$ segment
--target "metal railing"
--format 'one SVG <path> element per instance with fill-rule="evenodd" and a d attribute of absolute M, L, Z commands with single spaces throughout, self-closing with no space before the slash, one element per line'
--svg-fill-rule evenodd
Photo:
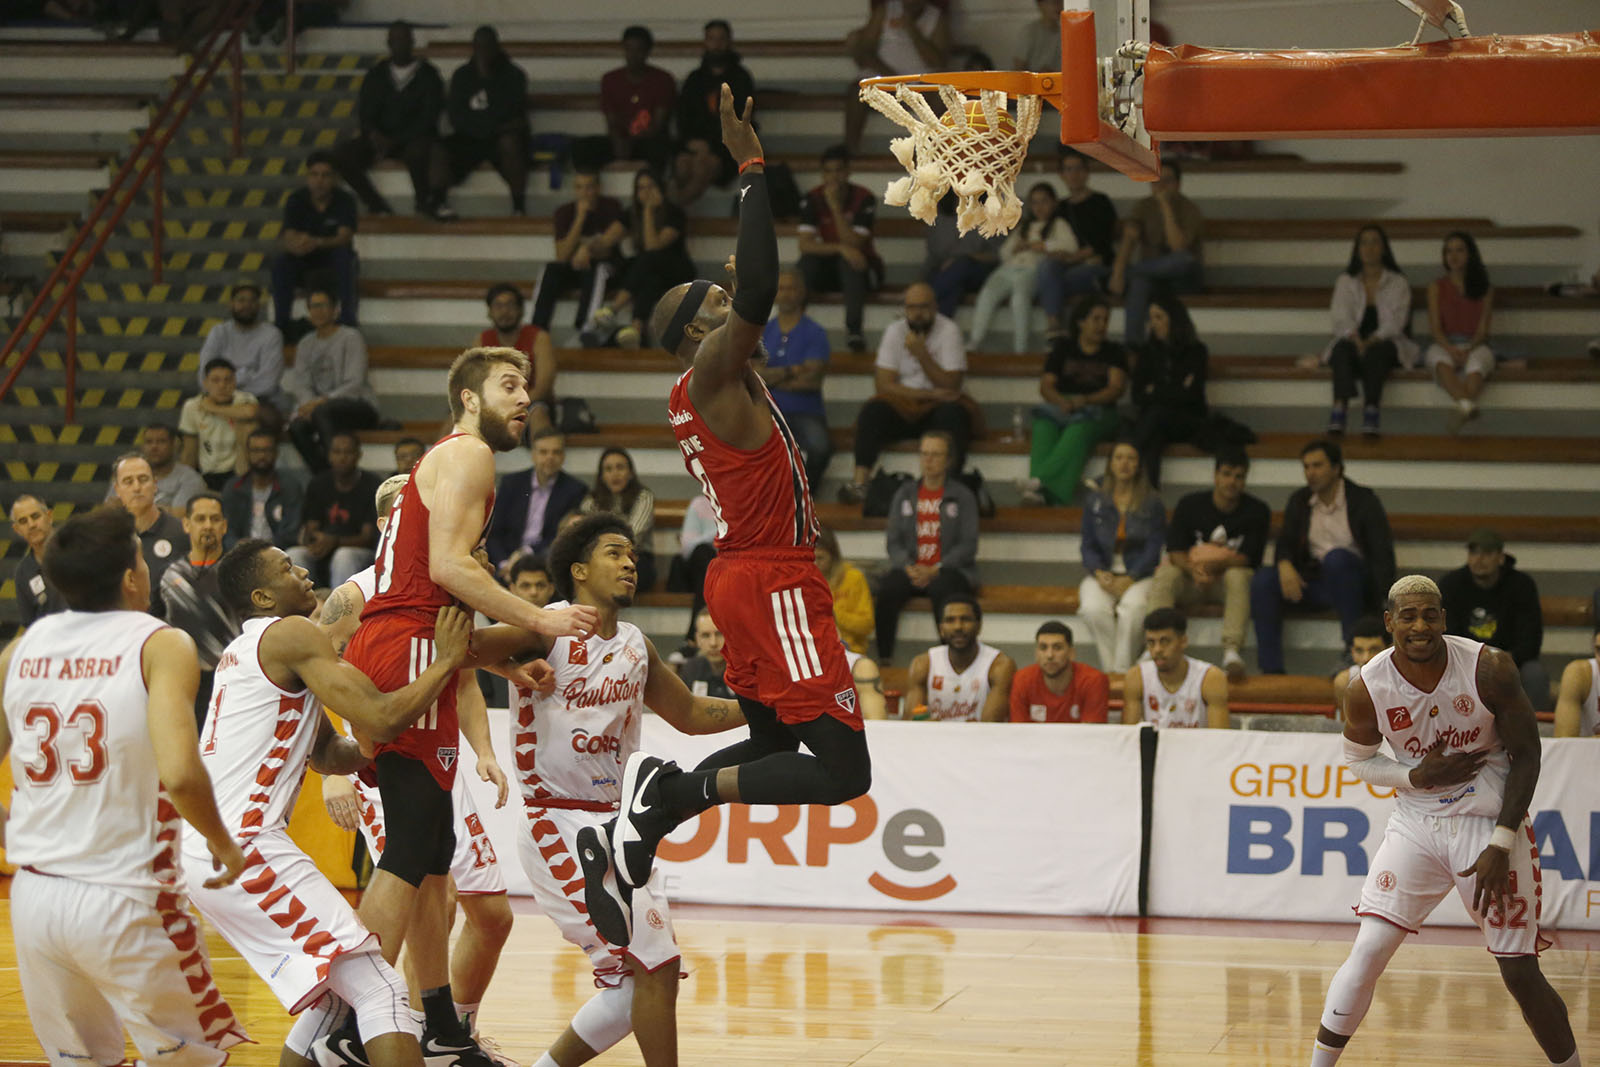
<path fill-rule="evenodd" d="M 0 386 L 0 399 L 4 399 L 61 315 L 66 314 L 63 360 L 65 376 L 64 420 L 74 421 L 77 361 L 78 295 L 82 280 L 142 190 L 149 186 L 153 212 L 151 235 L 153 283 L 160 284 L 163 278 L 164 196 L 163 179 L 165 150 L 225 59 L 232 67 L 230 83 L 231 152 L 236 159 L 242 154 L 242 63 L 241 34 L 261 0 L 230 0 L 224 13 L 197 48 L 192 59 L 81 226 L 0 351 L 0 367 L 10 367 Z M 293 56 L 292 37 L 288 55 Z"/>

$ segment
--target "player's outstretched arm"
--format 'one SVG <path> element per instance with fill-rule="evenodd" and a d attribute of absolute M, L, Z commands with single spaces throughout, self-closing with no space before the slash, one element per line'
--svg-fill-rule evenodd
<path fill-rule="evenodd" d="M 680 732 L 693 735 L 716 733 L 744 725 L 746 721 L 737 701 L 694 694 L 672 668 L 661 660 L 653 643 L 647 640 L 648 670 L 643 699 L 647 706 Z"/>
<path fill-rule="evenodd" d="M 1213 666 L 1208 668 L 1202 681 L 1201 694 L 1207 709 L 1208 728 L 1216 729 L 1231 729 L 1227 675 L 1219 668 Z"/>
<path fill-rule="evenodd" d="M 462 671 L 458 679 L 457 710 L 460 731 L 478 758 L 476 770 L 480 779 L 494 784 L 497 790 L 496 808 L 504 807 L 508 794 L 508 781 L 495 755 L 488 723 L 486 702 L 474 671 Z"/>
<path fill-rule="evenodd" d="M 360 750 L 358 743 L 354 739 L 342 736 L 333 726 L 327 715 L 323 714 L 318 725 L 318 731 L 310 756 L 310 768 L 330 780 L 344 781 L 349 784 L 344 777 L 367 765 L 371 761 Z M 325 787 L 324 794 L 326 799 L 327 791 Z"/>
<path fill-rule="evenodd" d="M 484 503 L 494 492 L 493 454 L 485 442 L 464 436 L 439 445 L 425 462 L 436 461 L 429 505 L 429 578 L 459 600 L 495 620 L 548 636 L 587 635 L 598 623 L 598 615 L 592 608 L 574 605 L 555 611 L 534 607 L 500 586 L 473 557 L 481 534 Z"/>
<path fill-rule="evenodd" d="M 1010 694 L 1017 665 L 1008 655 L 1001 653 L 996 658 L 989 671 L 989 680 L 990 686 L 981 717 L 984 722 L 1006 722 L 1009 718 Z"/>
<path fill-rule="evenodd" d="M 200 832 L 221 872 L 203 883 L 208 889 L 229 885 L 243 873 L 245 861 L 239 846 L 223 822 L 216 803 L 210 778 L 201 760 L 193 708 L 199 681 L 199 667 L 193 640 L 181 630 L 167 628 L 155 632 L 144 644 L 141 665 L 148 692 L 147 727 L 155 756 L 159 778 L 178 814 Z"/>
<path fill-rule="evenodd" d="M 1571 661 L 1564 670 L 1559 688 L 1555 712 L 1554 737 L 1579 737 L 1582 714 L 1581 705 L 1587 696 L 1591 678 L 1588 658 Z"/>
<path fill-rule="evenodd" d="M 306 618 L 294 617 L 284 618 L 267 629 L 258 648 L 262 666 L 269 677 L 297 676 L 327 708 L 379 743 L 392 740 L 428 710 L 465 660 L 472 630 L 471 616 L 455 608 L 441 608 L 435 630 L 435 660 L 416 680 L 390 693 L 381 692 L 361 670 L 337 657 L 326 635 Z"/>

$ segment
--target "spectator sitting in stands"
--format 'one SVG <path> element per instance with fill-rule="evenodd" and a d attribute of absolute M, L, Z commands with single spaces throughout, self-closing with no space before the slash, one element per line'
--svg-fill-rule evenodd
<path fill-rule="evenodd" d="M 1339 721 L 1344 721 L 1345 700 L 1352 678 L 1358 675 L 1363 666 L 1390 644 L 1390 636 L 1380 615 L 1368 614 L 1358 619 L 1352 630 L 1351 638 L 1347 643 L 1346 653 L 1350 663 L 1335 673 L 1332 680 L 1334 705 Z"/>
<path fill-rule="evenodd" d="M 464 181 L 481 163 L 490 162 L 508 185 L 513 215 L 526 215 L 526 187 L 530 155 L 530 129 L 528 117 L 528 84 L 525 72 L 504 52 L 494 28 L 481 25 L 473 34 L 471 59 L 453 72 L 449 83 L 446 108 L 453 132 L 444 141 L 444 151 L 435 155 L 434 204 L 436 218 L 451 219 L 457 215 L 447 204 L 446 190 Z"/>
<path fill-rule="evenodd" d="M 283 334 L 276 326 L 263 320 L 261 313 L 261 289 L 254 281 L 247 278 L 234 283 L 230 295 L 230 317 L 218 323 L 208 332 L 199 356 L 201 369 L 197 374 L 196 383 L 204 388 L 205 368 L 218 359 L 225 359 L 235 370 L 237 388 L 265 401 L 271 409 L 263 414 L 263 420 L 291 412 L 294 407 L 293 398 L 280 389 L 285 367 Z"/>
<path fill-rule="evenodd" d="M 298 339 L 299 327 L 292 325 L 293 304 L 298 287 L 315 273 L 328 272 L 335 278 L 341 322 L 352 327 L 358 323 L 358 260 L 353 243 L 357 227 L 357 204 L 354 195 L 339 186 L 331 152 L 318 149 L 306 158 L 306 186 L 291 193 L 284 200 L 280 243 L 283 250 L 273 259 L 272 282 L 276 326 L 291 342 Z"/>
<path fill-rule="evenodd" d="M 554 386 L 557 375 L 557 364 L 548 330 L 523 321 L 525 309 L 524 296 L 520 288 L 512 283 L 500 283 L 488 288 L 485 298 L 490 326 L 482 331 L 477 342 L 480 347 L 510 347 L 522 352 L 528 357 L 533 369 L 528 388 L 530 400 L 528 423 L 529 433 L 552 425 L 555 405 Z"/>
<path fill-rule="evenodd" d="M 846 93 L 845 124 L 845 146 L 851 154 L 858 152 L 869 108 L 860 100 L 858 81 L 863 78 L 885 75 L 899 75 L 947 69 L 951 50 L 951 38 L 947 0 L 870 0 L 871 9 L 867 23 L 845 35 L 845 51 L 858 67 Z"/>
<path fill-rule="evenodd" d="M 1029 476 L 1021 497 L 1025 505 L 1068 504 L 1076 497 L 1086 462 L 1098 443 L 1116 432 L 1118 421 L 1116 404 L 1128 385 L 1127 356 L 1121 345 L 1106 338 L 1110 306 L 1099 296 L 1089 294 L 1079 298 L 1069 316 L 1065 335 L 1052 341 L 1039 384 L 1043 402 L 1033 408 Z"/>
<path fill-rule="evenodd" d="M 127 453 L 113 463 L 112 478 L 119 502 L 133 517 L 142 552 L 150 573 L 150 614 L 165 618 L 165 607 L 160 596 L 161 579 L 168 567 L 189 552 L 189 542 L 179 519 L 156 506 L 154 476 L 147 461 L 139 453 Z"/>
<path fill-rule="evenodd" d="M 612 446 L 602 451 L 595 481 L 577 509 L 584 515 L 600 512 L 614 513 L 627 522 L 632 530 L 638 580 L 637 591 L 646 592 L 654 589 L 656 573 L 653 544 L 655 496 L 652 491 L 642 485 L 630 454 L 624 449 Z"/>
<path fill-rule="evenodd" d="M 727 665 L 722 653 L 725 638 L 708 611 L 702 609 L 695 618 L 693 635 L 696 652 L 677 667 L 679 675 L 695 695 L 729 699 L 736 699 L 723 678 Z"/>
<path fill-rule="evenodd" d="M 825 328 L 805 313 L 807 294 L 802 277 L 792 269 L 779 273 L 775 302 L 776 313 L 765 327 L 761 338 L 767 359 L 754 368 L 766 383 L 774 401 L 793 434 L 803 456 L 809 484 L 815 496 L 833 452 L 822 392 L 832 352 Z"/>
<path fill-rule="evenodd" d="M 538 607 L 543 607 L 551 601 L 554 595 L 554 586 L 548 566 L 543 557 L 525 553 L 509 569 L 509 589 L 526 602 Z"/>
<path fill-rule="evenodd" d="M 1066 196 L 1059 201 L 1056 212 L 1069 223 L 1076 238 L 1075 251 L 1050 254 L 1039 271 L 1038 300 L 1046 315 L 1048 332 L 1053 336 L 1060 328 L 1061 317 L 1069 297 L 1096 291 L 1109 274 L 1115 255 L 1117 211 L 1109 197 L 1089 188 L 1089 160 L 1072 148 L 1064 148 L 1059 160 L 1059 174 L 1066 189 Z"/>
<path fill-rule="evenodd" d="M 1162 455 L 1168 445 L 1196 440 L 1207 423 L 1208 411 L 1206 395 L 1209 350 L 1198 338 L 1187 308 L 1176 295 L 1156 295 L 1150 307 L 1147 339 L 1133 353 L 1132 387 L 1131 392 L 1136 411 L 1133 439 L 1153 486 L 1159 487 Z"/>
<path fill-rule="evenodd" d="M 1244 450 L 1235 446 L 1222 446 L 1215 455 L 1213 490 L 1193 492 L 1181 498 L 1173 511 L 1167 529 L 1167 557 L 1156 570 L 1148 604 L 1150 610 L 1175 606 L 1188 610 L 1201 603 L 1221 603 L 1223 607 L 1222 641 L 1224 670 L 1233 681 L 1243 677 L 1246 669 L 1242 654 L 1250 618 L 1251 578 L 1262 562 L 1271 523 L 1271 510 L 1263 500 L 1244 492 L 1250 461 Z"/>
<path fill-rule="evenodd" d="M 892 662 L 900 615 L 907 600 L 916 595 L 929 597 L 937 624 L 944 599 L 957 593 L 974 594 L 977 588 L 978 503 L 970 488 L 949 476 L 954 445 L 948 432 L 936 430 L 923 433 L 920 444 L 921 479 L 902 485 L 891 500 L 886 526 L 887 570 L 882 577 L 875 605 L 876 627 L 880 662 Z"/>
<path fill-rule="evenodd" d="M 209 489 L 219 489 L 235 475 L 244 471 L 246 463 L 242 442 L 253 428 L 261 406 L 254 395 L 237 388 L 234 368 L 226 359 L 211 360 L 204 368 L 204 392 L 186 400 L 180 411 L 179 430 L 182 437 L 183 463 L 198 470 Z"/>
<path fill-rule="evenodd" d="M 1433 342 L 1427 349 L 1423 360 L 1440 386 L 1457 405 L 1449 426 L 1456 433 L 1465 423 L 1478 415 L 1477 399 L 1495 366 L 1495 355 L 1487 344 L 1492 319 L 1494 292 L 1477 246 L 1471 235 L 1459 230 L 1446 236 L 1442 256 L 1445 273 L 1428 286 L 1429 319 Z"/>
<path fill-rule="evenodd" d="M 399 440 L 394 446 L 395 473 L 402 474 L 409 474 L 425 453 L 427 448 L 426 444 L 416 437 L 406 437 Z"/>
<path fill-rule="evenodd" d="M 378 62 L 362 79 L 357 105 L 359 134 L 336 145 L 332 152 L 335 168 L 371 214 L 393 214 L 393 207 L 377 190 L 367 172 L 378 160 L 402 158 L 409 173 L 414 193 L 414 211 L 421 216 L 433 213 L 436 199 L 432 183 L 436 155 L 441 149 L 437 139 L 438 120 L 443 107 L 445 84 L 437 68 L 428 60 L 415 56 L 413 30 L 409 23 L 399 19 L 390 25 L 387 35 L 388 57 Z"/>
<path fill-rule="evenodd" d="M 1089 495 L 1084 507 L 1081 537 L 1082 562 L 1086 574 L 1079 586 L 1079 613 L 1089 628 L 1098 649 L 1101 667 L 1109 673 L 1125 672 L 1138 656 L 1143 642 L 1142 626 L 1153 585 L 1153 577 L 1165 546 L 1166 509 L 1144 475 L 1138 451 L 1127 441 L 1114 445 L 1102 487 Z"/>
<path fill-rule="evenodd" d="M 13 500 L 9 515 L 14 536 L 26 546 L 13 574 L 20 624 L 24 629 L 31 626 L 39 617 L 68 609 L 64 599 L 45 579 L 42 568 L 44 550 L 53 532 L 53 515 L 48 505 L 39 496 L 24 492 Z"/>
<path fill-rule="evenodd" d="M 200 668 L 200 682 L 195 696 L 194 709 L 197 730 L 203 725 L 211 697 L 214 669 L 224 649 L 239 634 L 239 625 L 221 597 L 215 566 L 222 556 L 227 527 L 220 495 L 207 489 L 190 500 L 181 524 L 190 546 L 186 556 L 172 563 L 163 576 L 159 591 L 169 622 L 193 638 Z"/>
<path fill-rule="evenodd" d="M 573 146 L 573 162 L 581 169 L 597 169 L 614 160 L 641 160 L 659 171 L 668 164 L 670 149 L 669 124 L 677 97 L 676 81 L 667 70 L 648 64 L 655 37 L 646 26 L 632 24 L 624 29 L 621 38 L 624 65 L 604 74 L 600 83 L 600 104 L 607 131 L 606 136 L 581 138 Z"/>
<path fill-rule="evenodd" d="M 969 594 L 953 593 L 944 600 L 939 613 L 939 635 L 941 643 L 916 656 L 909 667 L 904 705 L 912 711 L 906 718 L 970 722 L 1001 722 L 1007 719 L 1016 664 L 1007 654 L 980 641 L 982 611 L 977 599 Z"/>
<path fill-rule="evenodd" d="M 1327 432 L 1337 437 L 1346 431 L 1348 402 L 1360 393 L 1364 399 L 1362 435 L 1375 438 L 1379 433 L 1381 398 L 1389 374 L 1397 365 L 1416 366 L 1420 354 L 1408 334 L 1411 306 L 1411 288 L 1394 259 L 1385 230 L 1376 225 L 1367 225 L 1358 232 L 1346 270 L 1336 281 L 1330 305 L 1334 336 L 1322 353 L 1321 361 L 1331 366 L 1334 396 Z"/>
<path fill-rule="evenodd" d="M 1009 714 L 1010 722 L 1104 723 L 1108 720 L 1109 678 L 1105 673 L 1087 664 L 1075 662 L 1073 635 L 1069 627 L 1060 621 L 1051 620 L 1042 624 L 1035 634 L 1035 663 L 1019 669 L 1012 682 Z"/>
<path fill-rule="evenodd" d="M 1467 538 L 1467 564 L 1444 575 L 1439 581 L 1441 604 L 1445 612 L 1447 633 L 1476 640 L 1509 653 L 1519 669 L 1524 689 L 1535 711 L 1548 711 L 1551 706 L 1550 678 L 1540 659 L 1543 637 L 1542 606 L 1536 580 L 1516 568 L 1516 557 L 1505 552 L 1502 536 L 1491 528 L 1478 528 Z"/>
<path fill-rule="evenodd" d="M 596 309 L 579 340 L 586 347 L 598 347 L 613 343 L 631 349 L 640 346 L 645 328 L 645 320 L 662 295 L 674 286 L 695 279 L 695 267 L 687 251 L 687 219 L 682 209 L 665 198 L 660 182 L 649 169 L 641 169 L 635 175 L 633 200 L 626 215 L 627 231 L 635 253 L 621 268 L 619 286 L 610 299 Z"/>
<path fill-rule="evenodd" d="M 863 404 L 855 424 L 855 468 L 852 482 L 840 489 L 840 500 L 855 504 L 864 499 L 869 476 L 883 450 L 891 444 L 929 431 L 939 431 L 950 443 L 947 465 L 952 473 L 958 473 L 964 464 L 966 449 L 974 431 L 976 404 L 962 392 L 967 362 L 961 332 L 952 320 L 937 313 L 932 288 L 915 282 L 904 293 L 904 316 L 885 329 L 875 361 L 874 395 Z"/>
<path fill-rule="evenodd" d="M 618 248 L 627 231 L 622 207 L 614 198 L 601 195 L 599 172 L 578 170 L 573 179 L 574 200 L 558 208 L 553 218 L 553 231 L 556 236 L 554 258 L 544 267 L 535 290 L 532 323 L 541 329 L 548 330 L 559 298 L 568 290 L 578 288 L 580 293 L 575 323 L 579 329 L 583 328 L 593 308 L 600 306 L 616 263 Z"/>
<path fill-rule="evenodd" d="M 1286 605 L 1335 609 L 1340 616 L 1342 641 L 1348 645 L 1357 619 L 1365 612 L 1378 610 L 1396 574 L 1394 540 L 1383 505 L 1374 492 L 1346 478 L 1339 444 L 1327 439 L 1310 442 L 1300 450 L 1306 486 L 1291 493 L 1284 507 L 1281 530 L 1275 546 L 1275 566 L 1263 566 L 1251 580 L 1251 609 L 1257 638 L 1259 665 L 1264 674 L 1284 674 L 1282 620 Z"/>
<path fill-rule="evenodd" d="M 316 585 L 336 588 L 373 563 L 378 536 L 375 496 L 381 479 L 360 468 L 361 447 L 358 437 L 350 431 L 337 431 L 329 442 L 329 467 L 311 478 L 304 493 L 299 543 L 286 551 L 295 565 L 306 569 Z"/>
<path fill-rule="evenodd" d="M 247 472 L 228 483 L 222 494 L 224 512 L 227 522 L 225 549 L 245 538 L 269 539 L 276 547 L 287 550 L 297 543 L 300 533 L 303 492 L 300 484 L 293 475 L 278 468 L 278 445 L 276 436 L 269 432 L 258 430 L 248 435 L 246 442 Z"/>
<path fill-rule="evenodd" d="M 1204 218 L 1197 205 L 1181 193 L 1181 168 L 1175 160 L 1163 161 L 1161 177 L 1152 185 L 1151 195 L 1137 204 L 1126 222 L 1106 286 L 1113 296 L 1124 296 L 1125 338 L 1130 345 L 1141 343 L 1145 338 L 1147 309 L 1158 287 L 1175 292 L 1191 292 L 1202 286 Z"/>
<path fill-rule="evenodd" d="M 1555 713 L 1555 737 L 1600 737 L 1600 621 L 1597 621 L 1592 636 L 1592 655 L 1569 662 L 1563 672 Z"/>
<path fill-rule="evenodd" d="M 867 580 L 860 568 L 842 557 L 837 537 L 830 528 L 820 528 L 814 552 L 818 568 L 828 581 L 832 593 L 836 626 L 842 640 L 851 652 L 865 653 L 874 632 L 875 617 L 871 591 Z"/>
<path fill-rule="evenodd" d="M 562 469 L 565 457 L 565 437 L 557 428 L 549 427 L 533 433 L 530 445 L 532 465 L 528 470 L 507 474 L 500 478 L 496 490 L 496 505 L 491 516 L 485 543 L 489 559 L 503 575 L 518 557 L 528 554 L 543 556 L 556 536 L 562 517 L 575 512 L 588 491 L 583 482 Z"/>
<path fill-rule="evenodd" d="M 1048 183 L 1039 182 L 1028 191 L 1028 215 L 1006 238 L 1000 254 L 1001 265 L 988 276 L 979 292 L 973 316 L 969 347 L 981 352 L 989 325 L 1000 304 L 1009 300 L 1012 317 L 1012 351 L 1021 354 L 1029 349 L 1030 322 L 1039 275 L 1046 258 L 1052 254 L 1067 254 L 1076 251 L 1077 242 L 1070 225 L 1057 216 L 1055 191 Z"/>
<path fill-rule="evenodd" d="M 1029 20 L 1021 31 L 1012 68 L 1018 70 L 1037 72 L 1053 72 L 1059 70 L 1061 63 L 1060 36 L 1060 20 L 1063 6 L 1056 0 L 1035 0 L 1038 17 Z"/>
<path fill-rule="evenodd" d="M 714 541 L 717 534 L 718 518 L 716 505 L 702 492 L 688 502 L 680 532 L 680 550 L 671 560 L 667 581 L 668 591 L 692 593 L 692 604 L 686 638 L 688 643 L 693 643 L 695 619 L 705 606 L 704 585 L 707 568 L 716 555 Z"/>
<path fill-rule="evenodd" d="M 1127 672 L 1124 680 L 1122 721 L 1125 725 L 1146 722 L 1159 729 L 1204 727 L 1227 729 L 1231 727 L 1228 705 L 1228 681 L 1222 669 L 1187 655 L 1187 618 L 1174 608 L 1165 608 L 1150 612 L 1143 624 L 1147 657 Z"/>
<path fill-rule="evenodd" d="M 193 467 L 177 461 L 178 435 L 172 427 L 166 423 L 154 422 L 143 427 L 138 438 L 138 448 L 149 464 L 156 479 L 156 500 L 159 507 L 180 516 L 185 513 L 188 501 L 196 494 L 208 488 L 201 476 Z M 104 501 L 111 502 L 116 498 L 114 485 L 109 487 Z"/>
<path fill-rule="evenodd" d="M 731 24 L 725 19 L 714 18 L 704 24 L 704 49 L 700 66 L 686 76 L 679 92 L 677 104 L 677 132 L 683 147 L 675 157 L 674 166 L 678 203 L 686 206 L 694 202 L 712 185 L 725 186 L 736 175 L 738 161 L 734 160 L 722 143 L 719 109 L 720 87 L 726 83 L 732 91 L 734 112 L 742 116 L 755 90 L 753 79 L 733 49 Z"/>
<path fill-rule="evenodd" d="M 802 204 L 799 231 L 800 268 L 809 293 L 840 292 L 844 295 L 847 342 L 852 351 L 864 351 L 863 317 L 866 294 L 882 285 L 883 265 L 872 242 L 877 198 L 869 189 L 850 183 L 849 154 L 843 146 L 833 146 L 821 154 L 822 184 L 807 193 Z"/>
<path fill-rule="evenodd" d="M 975 227 L 962 234 L 958 233 L 957 196 L 950 192 L 939 201 L 935 222 L 927 230 L 925 255 L 921 278 L 934 288 L 939 313 L 953 319 L 965 294 L 978 291 L 999 263 L 999 252 L 1006 239 L 1002 236 L 984 237 Z"/>
<path fill-rule="evenodd" d="M 285 387 L 300 401 L 287 432 L 312 473 L 324 470 L 329 466 L 328 451 L 334 434 L 373 429 L 379 425 L 376 396 L 368 380 L 368 353 L 363 337 L 356 329 L 337 323 L 338 302 L 331 284 L 313 284 L 307 296 L 307 313 L 313 329 L 298 342 L 294 365 L 286 375 Z"/>

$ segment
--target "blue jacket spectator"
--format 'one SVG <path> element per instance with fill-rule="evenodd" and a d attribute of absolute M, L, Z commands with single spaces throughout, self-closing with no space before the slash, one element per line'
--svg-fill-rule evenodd
<path fill-rule="evenodd" d="M 1129 441 L 1115 444 L 1101 488 L 1090 494 L 1085 505 L 1081 541 L 1082 559 L 1086 574 L 1079 587 L 1079 610 L 1099 648 L 1102 669 L 1111 672 L 1125 672 L 1139 656 L 1144 637 L 1143 625 L 1153 584 L 1153 576 L 1165 549 L 1166 511 L 1145 476 L 1137 449 Z"/>
<path fill-rule="evenodd" d="M 299 542 L 304 488 L 292 476 L 278 469 L 278 447 L 276 438 L 272 433 L 259 431 L 249 434 L 246 443 L 248 471 L 227 483 L 222 493 L 222 506 L 227 525 L 225 548 L 230 548 L 241 539 L 258 537 L 269 539 L 277 546 L 286 550 Z"/>
<path fill-rule="evenodd" d="M 807 293 L 799 273 L 790 269 L 780 273 L 776 299 L 776 313 L 763 330 L 762 343 L 768 357 L 759 372 L 795 437 L 805 459 L 806 472 L 813 493 L 820 484 L 833 451 L 821 389 L 829 367 L 831 348 L 825 329 L 805 313 Z"/>

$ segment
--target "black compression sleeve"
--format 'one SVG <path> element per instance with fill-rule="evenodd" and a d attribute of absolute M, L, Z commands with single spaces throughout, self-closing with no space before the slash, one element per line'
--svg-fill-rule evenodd
<path fill-rule="evenodd" d="M 766 324 L 775 298 L 779 265 L 777 239 L 766 185 L 762 172 L 750 171 L 741 177 L 739 230 L 736 247 L 737 267 L 737 287 L 733 302 L 733 311 L 747 323 Z"/>

